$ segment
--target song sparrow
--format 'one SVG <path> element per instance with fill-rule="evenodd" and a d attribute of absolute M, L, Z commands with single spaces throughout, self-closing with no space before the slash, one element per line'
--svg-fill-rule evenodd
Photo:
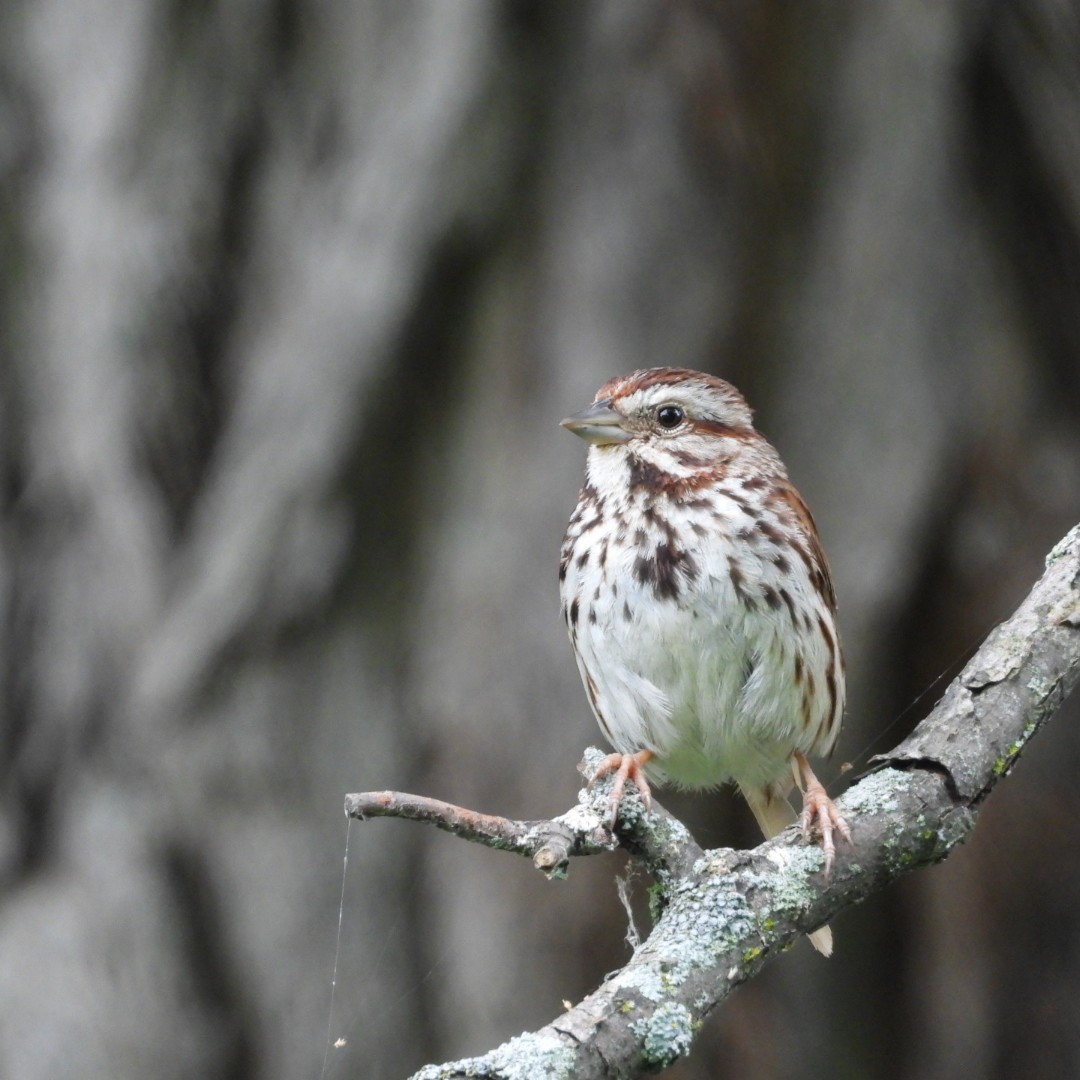
<path fill-rule="evenodd" d="M 828 754 L 840 730 L 844 701 L 844 666 L 835 620 L 835 600 L 829 569 L 812 517 L 774 449 L 752 426 L 750 409 L 737 389 L 715 376 L 685 369 L 655 368 L 612 379 L 600 388 L 593 404 L 562 423 L 589 444 L 586 479 L 563 542 L 560 575 L 563 614 L 586 691 L 601 729 L 615 749 L 600 772 L 616 772 L 612 824 L 628 779 L 649 803 L 648 779 L 685 788 L 708 788 L 734 781 L 769 839 L 797 819 L 787 797 L 795 781 L 803 790 L 802 832 L 820 832 L 827 875 L 835 855 L 834 833 L 851 840 L 848 827 L 810 768 L 806 754 Z M 810 937 L 826 956 L 831 950 L 831 935 L 825 926 Z"/>

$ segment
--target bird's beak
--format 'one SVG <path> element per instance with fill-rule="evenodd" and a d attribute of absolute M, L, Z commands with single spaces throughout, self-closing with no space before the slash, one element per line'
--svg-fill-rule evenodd
<path fill-rule="evenodd" d="M 627 443 L 631 437 L 630 433 L 623 427 L 624 417 L 611 407 L 610 399 L 603 399 L 561 421 L 561 425 L 591 444 L 596 446 Z"/>

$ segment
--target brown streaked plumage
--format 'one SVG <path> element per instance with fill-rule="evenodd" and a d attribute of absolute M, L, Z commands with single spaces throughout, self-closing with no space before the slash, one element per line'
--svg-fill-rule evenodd
<path fill-rule="evenodd" d="M 721 378 L 685 369 L 655 368 L 608 380 L 591 405 L 562 423 L 589 443 L 586 481 L 567 529 L 559 572 L 564 616 L 592 710 L 615 749 L 604 769 L 616 773 L 613 816 L 627 781 L 634 783 L 647 800 L 650 780 L 696 789 L 737 783 L 768 837 L 796 819 L 786 797 L 795 782 L 803 789 L 803 830 L 820 832 L 827 874 L 835 857 L 835 834 L 850 838 L 848 828 L 810 769 L 806 755 L 829 753 L 839 732 L 844 704 L 844 668 L 835 621 L 836 602 L 827 562 L 812 517 L 772 446 L 753 428 L 751 411 L 737 390 Z M 810 936 L 826 954 L 832 946 L 827 927 Z"/>

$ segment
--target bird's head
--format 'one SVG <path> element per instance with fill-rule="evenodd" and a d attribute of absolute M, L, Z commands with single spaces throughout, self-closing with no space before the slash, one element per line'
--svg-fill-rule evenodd
<path fill-rule="evenodd" d="M 754 434 L 751 411 L 741 394 L 729 383 L 712 375 L 687 369 L 654 368 L 611 379 L 600 388 L 592 404 L 562 421 L 562 425 L 595 447 L 631 446 L 639 449 L 649 445 L 659 448 L 665 444 L 704 451 L 709 441 L 727 436 L 742 437 Z"/>

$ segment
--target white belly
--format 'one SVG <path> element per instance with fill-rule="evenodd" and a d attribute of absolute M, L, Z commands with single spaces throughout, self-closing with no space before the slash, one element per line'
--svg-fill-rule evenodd
<path fill-rule="evenodd" d="M 726 558 L 710 558 L 707 545 L 691 551 L 699 573 L 673 598 L 660 598 L 652 584 L 639 581 L 633 570 L 640 549 L 611 543 L 602 586 L 594 570 L 571 567 L 562 589 L 566 608 L 578 597 L 577 617 L 570 629 L 583 679 L 602 729 L 619 753 L 651 749 L 656 756 L 647 771 L 654 780 L 695 788 L 716 786 L 732 780 L 744 787 L 759 788 L 773 780 L 785 781 L 794 751 L 811 752 L 820 738 L 820 723 L 810 722 L 802 700 L 806 688 L 795 677 L 796 660 L 824 686 L 824 673 L 831 660 L 816 634 L 798 633 L 787 607 L 773 608 L 760 599 L 749 607 L 737 594 Z M 773 562 L 744 557 L 740 563 L 743 593 L 761 597 L 761 588 L 777 577 Z M 783 584 L 809 602 L 810 584 L 788 573 Z"/>

